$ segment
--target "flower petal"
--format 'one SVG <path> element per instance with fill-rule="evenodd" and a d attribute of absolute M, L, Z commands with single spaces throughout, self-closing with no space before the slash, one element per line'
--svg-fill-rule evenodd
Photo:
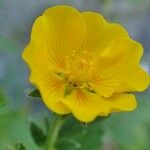
<path fill-rule="evenodd" d="M 109 98 L 105 98 L 105 107 L 107 108 L 104 112 L 100 112 L 100 114 L 98 115 L 102 116 L 106 116 L 111 113 L 114 112 L 126 111 L 130 111 L 134 110 L 137 106 L 137 104 L 135 96 L 133 94 L 129 94 L 122 93 L 118 94 L 115 94 Z"/>
<path fill-rule="evenodd" d="M 93 12 L 83 12 L 82 15 L 86 23 L 86 35 L 81 47 L 82 51 L 89 51 L 93 52 L 97 51 L 100 52 L 104 49 L 109 46 L 109 45 L 112 41 L 117 39 L 119 38 L 128 37 L 128 33 L 127 32 L 123 27 L 118 24 L 114 23 L 111 24 L 106 21 L 103 17 L 103 16 L 97 13 Z"/>
<path fill-rule="evenodd" d="M 143 68 L 139 67 L 135 67 L 132 72 L 131 72 L 124 77 L 124 82 L 118 87 L 116 91 L 117 93 L 124 92 L 132 92 L 137 91 L 141 92 L 148 88 L 149 82 L 149 76 L 148 74 Z"/>
<path fill-rule="evenodd" d="M 55 74 L 48 74 L 48 76 L 45 81 L 44 83 L 45 87 L 42 88 L 42 86 L 39 87 L 42 97 L 43 100 L 46 106 L 53 111 L 60 114 L 66 114 L 70 112 L 70 108 L 69 110 L 61 101 L 64 97 L 65 90 L 65 86 L 66 86 L 63 79 Z"/>
<path fill-rule="evenodd" d="M 36 19 L 32 29 L 31 42 L 42 42 L 43 45 L 47 47 L 48 53 L 50 54 L 49 61 L 50 61 L 52 66 L 56 68 L 57 67 L 60 69 L 65 69 L 67 61 L 66 60 L 66 56 L 69 57 L 72 53 L 73 50 L 78 48 L 78 47 L 81 43 L 84 37 L 85 33 L 85 23 L 79 11 L 72 7 L 63 5 L 58 5 L 60 6 L 55 6 L 50 8 L 45 11 L 43 15 Z"/>
<path fill-rule="evenodd" d="M 43 15 L 36 19 L 32 29 L 31 40 L 30 44 L 26 47 L 23 53 L 23 58 L 29 65 L 31 72 L 30 80 L 40 91 L 44 101 L 47 106 L 54 111 L 58 113 L 64 114 L 69 112 L 68 108 L 63 105 L 60 101 L 60 99 L 64 93 L 64 89 L 65 83 L 60 82 L 58 79 L 51 79 L 51 71 L 57 70 L 58 71 L 65 68 L 67 61 L 66 56 L 71 55 L 72 51 L 80 45 L 84 37 L 85 31 L 85 24 L 83 19 L 80 13 L 75 9 L 69 6 L 65 6 L 56 6 L 48 9 Z M 54 87 L 50 86 L 55 82 L 59 85 L 61 85 L 59 89 L 54 92 Z M 55 93 L 59 92 L 59 94 Z"/>
<path fill-rule="evenodd" d="M 128 94 L 117 94 L 109 98 L 105 98 L 95 94 L 88 92 L 85 90 L 78 89 L 74 91 L 73 91 L 71 95 L 67 96 L 64 100 L 63 98 L 62 101 L 72 112 L 77 119 L 84 122 L 89 122 L 94 120 L 98 115 L 102 116 L 106 116 L 110 113 L 116 111 L 130 111 L 136 108 L 136 101 L 134 95 Z"/>
<path fill-rule="evenodd" d="M 122 38 L 122 39 L 115 40 L 117 41 L 111 43 L 110 47 L 109 47 L 102 52 L 94 61 L 95 66 L 94 70 L 90 71 L 94 74 L 90 77 L 91 84 L 97 92 L 101 95 L 106 97 L 110 97 L 113 93 L 118 92 L 138 91 L 142 91 L 146 89 L 148 85 L 148 74 L 140 67 L 139 66 L 139 62 L 143 53 L 143 49 L 141 45 L 138 43 L 130 39 L 126 39 Z M 142 84 L 141 82 L 137 81 L 142 81 Z"/>
<path fill-rule="evenodd" d="M 100 101 L 99 101 L 97 96 L 96 94 L 92 94 L 84 90 L 78 89 L 74 91 L 64 99 L 62 99 L 62 101 L 64 104 L 65 105 L 69 108 L 70 108 L 70 109 L 75 117 L 79 120 L 83 122 L 89 122 L 94 120 L 99 113 L 100 110 L 102 106 L 101 105 Z"/>
<path fill-rule="evenodd" d="M 53 73 L 52 74 L 50 69 L 49 71 L 49 59 L 46 47 L 45 47 L 39 43 L 31 42 L 25 49 L 23 55 L 24 60 L 28 63 L 31 70 L 30 81 L 32 83 L 39 89 L 42 96 L 42 98 L 48 108 L 52 109 L 53 111 L 61 114 L 65 114 L 71 111 L 67 108 L 60 102 L 60 98 L 63 98 L 64 94 L 65 83 L 64 82 L 62 78 Z"/>
<path fill-rule="evenodd" d="M 40 43 L 37 43 L 33 42 L 29 44 L 28 45 L 24 50 L 23 55 L 22 53 L 23 58 L 29 66 L 31 71 L 30 80 L 33 84 L 38 84 L 42 83 L 42 79 L 44 78 L 45 74 L 47 74 L 49 70 L 48 71 L 49 67 L 49 57 L 48 53 L 47 48 Z"/>

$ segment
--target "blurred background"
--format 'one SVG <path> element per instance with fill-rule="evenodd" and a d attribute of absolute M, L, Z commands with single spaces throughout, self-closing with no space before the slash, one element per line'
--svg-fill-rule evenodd
<path fill-rule="evenodd" d="M 47 8 L 57 4 L 67 4 L 73 6 L 82 11 L 88 10 L 93 11 L 100 12 L 108 21 L 120 23 L 122 25 L 128 30 L 132 38 L 142 43 L 145 51 L 142 61 L 142 64 L 145 69 L 150 72 L 150 45 L 149 47 L 150 39 L 150 0 L 0 0 L 0 150 L 13 150 L 12 145 L 15 143 L 23 143 L 27 150 L 39 150 L 32 138 L 29 129 L 29 122 L 34 121 L 38 126 L 43 127 L 43 121 L 49 112 L 40 100 L 33 99 L 26 96 L 29 89 L 33 89 L 32 85 L 28 82 L 29 71 L 21 57 L 22 52 L 24 48 L 28 43 L 30 39 L 31 26 L 36 18 L 44 12 Z M 149 89 L 143 93 L 136 94 L 138 101 L 138 109 L 133 112 L 114 114 L 103 121 L 103 128 L 104 132 L 102 140 L 102 144 L 101 148 L 95 149 L 92 150 L 150 150 L 150 93 Z"/>

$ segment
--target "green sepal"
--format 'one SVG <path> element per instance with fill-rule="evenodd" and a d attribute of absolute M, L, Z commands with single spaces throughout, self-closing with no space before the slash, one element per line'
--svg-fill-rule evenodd
<path fill-rule="evenodd" d="M 41 98 L 41 95 L 39 90 L 37 89 L 32 90 L 34 91 L 29 92 L 28 96 L 33 97 Z"/>

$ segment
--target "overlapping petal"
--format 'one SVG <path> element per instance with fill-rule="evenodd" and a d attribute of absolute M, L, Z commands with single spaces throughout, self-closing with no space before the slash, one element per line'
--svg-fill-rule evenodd
<path fill-rule="evenodd" d="M 92 87 L 101 95 L 107 97 L 111 96 L 113 93 L 118 92 L 140 91 L 142 91 L 146 89 L 148 85 L 148 82 L 149 78 L 147 72 L 142 69 L 139 65 L 141 57 L 143 53 L 143 50 L 142 45 L 130 39 L 126 38 L 121 38 L 123 39 L 114 40 L 116 41 L 112 42 L 110 46 L 106 49 L 96 58 L 95 59 L 93 63 L 96 66 L 90 71 L 93 72 L 89 74 L 89 81 Z"/>
<path fill-rule="evenodd" d="M 103 16 L 97 13 L 93 12 L 83 12 L 82 15 L 86 24 L 86 35 L 83 42 L 81 46 L 81 50 L 84 51 L 92 52 L 93 54 L 91 55 L 96 56 L 94 55 L 102 51 L 107 47 L 109 46 L 111 42 L 119 38 L 125 38 L 129 37 L 129 36 L 127 32 L 123 27 L 118 24 L 114 23 L 108 23 L 103 17 Z"/>
<path fill-rule="evenodd" d="M 49 73 L 47 77 L 46 76 L 45 81 L 43 81 L 45 87 L 43 88 L 40 87 L 41 94 L 44 102 L 49 109 L 57 113 L 62 114 L 66 114 L 71 112 L 70 109 L 61 102 L 64 97 L 65 93 L 65 90 L 66 84 L 63 78 L 58 76 L 58 75 L 51 73 L 51 74 Z"/>
<path fill-rule="evenodd" d="M 49 55 L 47 49 L 48 48 L 40 43 L 35 43 L 33 42 L 29 44 L 24 50 L 23 54 L 23 58 L 29 66 L 31 71 L 30 80 L 32 83 L 37 85 L 41 86 L 43 85 L 43 81 L 45 78 L 45 76 L 48 72 L 50 64 L 49 61 Z"/>
<path fill-rule="evenodd" d="M 24 51 L 23 56 L 25 60 L 29 65 L 31 69 L 30 81 L 39 89 L 42 96 L 43 100 L 48 108 L 60 114 L 65 114 L 70 112 L 70 110 L 59 100 L 64 97 L 64 92 L 66 84 L 64 80 L 53 72 L 51 70 L 49 67 L 49 56 L 47 52 L 47 49 L 40 44 L 42 43 L 35 43 L 33 42 L 29 44 Z M 41 50 L 42 48 L 42 52 Z"/>
<path fill-rule="evenodd" d="M 57 68 L 61 70 L 65 70 L 66 68 L 67 59 L 71 55 L 73 50 L 78 48 L 81 43 L 82 42 L 85 35 L 85 23 L 79 11 L 73 8 L 74 7 L 59 5 L 61 6 L 55 6 L 46 10 L 43 15 L 36 19 L 32 29 L 31 40 L 31 42 L 42 43 L 40 44 L 46 46 L 50 57 L 49 58 L 50 63 L 51 61 L 51 66 Z"/>
<path fill-rule="evenodd" d="M 98 116 L 106 116 L 112 112 L 121 111 L 130 111 L 136 108 L 136 100 L 133 94 L 116 94 L 109 98 L 105 98 L 92 93 L 88 92 L 85 90 L 78 89 L 72 92 L 72 93 L 64 99 L 62 99 L 62 101 L 72 112 L 77 119 L 84 122 L 88 122 L 92 121 Z"/>

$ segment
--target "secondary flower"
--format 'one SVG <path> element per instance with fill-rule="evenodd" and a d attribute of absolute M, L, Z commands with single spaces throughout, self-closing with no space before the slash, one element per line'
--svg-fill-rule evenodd
<path fill-rule="evenodd" d="M 80 13 L 78 10 L 69 6 L 60 5 L 47 9 L 43 15 L 37 18 L 32 27 L 31 40 L 23 52 L 23 58 L 29 66 L 31 70 L 30 80 L 39 90 L 42 96 L 42 98 L 47 107 L 58 114 L 63 114 L 72 113 L 79 120 L 86 122 L 92 121 L 98 116 L 107 116 L 109 113 L 121 111 L 130 111 L 136 108 L 137 105 L 135 97 L 131 92 L 138 91 L 142 91 L 146 89 L 149 83 L 149 78 L 147 73 L 140 67 L 140 61 L 143 51 L 141 44 L 131 39 L 126 30 L 118 24 L 114 23 L 109 23 L 98 13 L 88 11 Z"/>

